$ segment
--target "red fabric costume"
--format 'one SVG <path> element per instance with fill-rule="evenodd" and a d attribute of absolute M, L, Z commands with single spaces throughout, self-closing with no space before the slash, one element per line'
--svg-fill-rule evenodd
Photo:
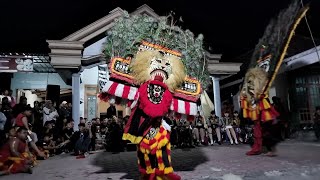
<path fill-rule="evenodd" d="M 25 172 L 28 165 L 31 165 L 34 161 L 31 155 L 30 154 L 26 152 L 27 146 L 27 144 L 26 143 L 21 141 L 22 140 L 15 139 L 18 143 L 19 141 L 17 151 L 21 154 L 20 157 L 14 157 L 11 152 L 10 147 L 10 142 L 7 142 L 0 150 L 0 170 L 6 173 L 7 174 L 12 174 L 16 173 Z"/>

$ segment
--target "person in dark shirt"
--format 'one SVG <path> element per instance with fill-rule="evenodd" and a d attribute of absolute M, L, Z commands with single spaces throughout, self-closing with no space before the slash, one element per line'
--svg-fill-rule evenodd
<path fill-rule="evenodd" d="M 122 130 L 117 117 L 114 116 L 111 123 L 110 128 L 110 140 L 111 138 L 110 145 L 110 149 L 113 153 L 117 153 L 121 151 L 122 151 Z"/>
<path fill-rule="evenodd" d="M 50 139 L 51 141 L 53 139 L 54 131 L 52 123 L 48 121 L 47 123 L 46 121 L 44 128 L 44 132 L 42 133 L 44 138 L 45 135 L 46 137 L 47 135 Z"/>
<path fill-rule="evenodd" d="M 116 109 L 115 105 L 111 103 L 109 108 L 107 110 L 107 118 L 113 118 L 111 117 L 116 116 Z"/>
<path fill-rule="evenodd" d="M 12 123 L 12 110 L 11 106 L 7 97 L 3 97 L 2 100 L 2 108 L 0 110 L 5 116 L 7 120 L 4 126 L 4 132 L 7 133 L 8 133 L 10 129 L 11 129 L 13 124 Z"/>
<path fill-rule="evenodd" d="M 72 122 L 70 121 L 67 122 L 67 126 L 63 131 L 63 141 L 66 141 L 71 139 L 73 134 L 74 134 L 74 131 L 72 127 Z M 64 149 L 64 150 L 66 153 L 72 151 L 73 148 L 70 143 L 68 144 L 67 144 L 65 148 Z"/>
<path fill-rule="evenodd" d="M 18 115 L 19 114 L 23 112 L 27 105 L 27 98 L 23 96 L 21 96 L 20 99 L 19 104 L 17 104 L 13 107 L 12 112 L 13 118 L 16 118 Z"/>
<path fill-rule="evenodd" d="M 320 107 L 318 107 L 320 106 L 316 107 L 316 112 L 314 116 L 314 122 L 313 126 L 316 138 L 315 141 L 320 141 Z"/>
<path fill-rule="evenodd" d="M 41 136 L 42 131 L 43 127 L 43 112 L 41 106 L 40 108 L 40 103 L 38 101 L 34 101 L 33 115 L 34 123 L 34 132 L 40 136 Z"/>
<path fill-rule="evenodd" d="M 77 126 L 79 127 L 79 131 L 77 131 L 71 136 L 70 140 L 65 141 L 61 144 L 64 145 L 71 143 L 70 146 L 74 147 L 74 155 L 79 156 L 76 158 L 83 158 L 88 154 L 90 142 L 91 142 L 92 135 L 91 130 L 91 126 L 89 125 L 85 126 L 87 125 L 83 123 L 81 123 Z"/>
<path fill-rule="evenodd" d="M 60 148 L 59 146 L 56 146 L 55 142 L 48 136 L 44 136 L 43 140 L 42 141 L 38 141 L 37 144 L 37 145 L 39 148 L 40 149 L 46 154 L 46 157 L 44 158 L 48 158 L 50 155 L 50 157 L 55 155 L 56 154 L 56 150 Z"/>

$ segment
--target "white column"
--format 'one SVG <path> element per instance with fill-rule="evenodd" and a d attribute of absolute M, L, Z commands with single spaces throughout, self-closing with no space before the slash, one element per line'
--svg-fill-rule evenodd
<path fill-rule="evenodd" d="M 78 125 L 80 121 L 80 74 L 73 74 L 72 77 L 72 117 L 75 123 L 74 124 L 74 130 L 78 130 Z"/>
<path fill-rule="evenodd" d="M 220 89 L 219 78 L 214 76 L 212 76 L 213 85 L 214 101 L 215 112 L 218 117 L 221 117 L 221 104 Z"/>

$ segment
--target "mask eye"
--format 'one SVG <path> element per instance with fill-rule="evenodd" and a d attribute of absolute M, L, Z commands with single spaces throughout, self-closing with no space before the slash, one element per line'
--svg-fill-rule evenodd
<path fill-rule="evenodd" d="M 161 63 L 161 60 L 160 59 L 156 59 L 157 62 L 160 63 Z"/>
<path fill-rule="evenodd" d="M 169 64 L 168 62 L 164 65 L 169 66 L 170 66 L 170 62 Z"/>

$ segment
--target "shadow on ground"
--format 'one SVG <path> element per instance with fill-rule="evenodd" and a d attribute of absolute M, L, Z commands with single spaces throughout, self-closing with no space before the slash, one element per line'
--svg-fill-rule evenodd
<path fill-rule="evenodd" d="M 106 152 L 97 155 L 93 161 L 93 165 L 97 166 L 103 169 L 94 173 L 127 173 L 120 179 L 139 179 L 139 175 L 137 163 L 136 152 L 124 152 L 117 154 L 113 154 Z M 175 171 L 192 171 L 199 165 L 208 161 L 208 158 L 206 157 L 204 152 L 202 152 L 201 148 L 193 148 L 191 149 L 176 149 L 172 151 L 172 164 Z"/>

